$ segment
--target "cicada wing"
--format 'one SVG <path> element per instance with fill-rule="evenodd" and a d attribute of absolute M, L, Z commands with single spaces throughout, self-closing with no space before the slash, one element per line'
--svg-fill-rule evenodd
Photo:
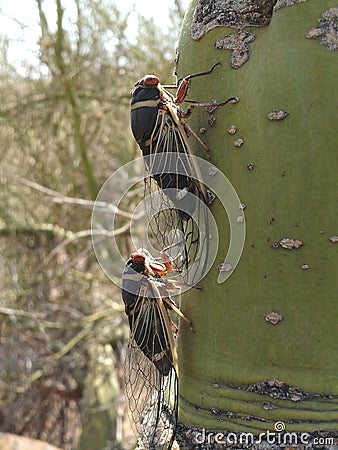
<path fill-rule="evenodd" d="M 158 119 L 159 123 L 150 145 L 150 152 L 146 160 L 145 187 L 145 207 L 149 225 L 150 236 L 156 247 L 160 250 L 168 247 L 172 247 L 170 256 L 176 269 L 183 273 L 181 278 L 185 284 L 192 285 L 199 281 L 203 276 L 204 263 L 208 258 L 208 242 L 209 238 L 208 223 L 208 213 L 205 199 L 204 188 L 192 162 L 190 152 L 187 146 L 187 137 L 183 128 L 178 126 L 168 113 L 161 111 Z M 172 244 L 177 244 L 175 248 Z"/>
<path fill-rule="evenodd" d="M 144 292 L 151 292 L 153 282 L 149 282 L 149 286 L 140 288 L 140 294 L 133 308 L 133 314 L 129 316 L 130 332 L 130 339 L 125 366 L 125 386 L 131 420 L 137 432 L 141 435 L 143 440 L 146 444 L 146 448 L 150 448 L 150 444 L 159 444 L 166 448 L 171 448 L 177 422 L 178 396 L 178 380 L 172 357 L 177 352 L 173 347 L 173 339 L 168 336 L 169 330 L 169 320 L 168 313 L 162 302 L 154 298 L 145 297 Z"/>
<path fill-rule="evenodd" d="M 137 432 L 141 434 L 142 428 L 142 419 L 145 411 L 151 411 L 153 417 L 148 417 L 150 426 L 149 429 L 151 435 L 155 432 L 158 421 L 158 409 L 160 404 L 162 393 L 161 385 L 163 384 L 163 377 L 155 367 L 137 346 L 130 344 L 127 351 L 125 366 L 125 386 L 129 409 L 130 416 Z"/>
<path fill-rule="evenodd" d="M 163 449 L 170 449 L 174 438 L 176 428 L 178 411 L 178 382 L 175 370 L 172 368 L 167 376 L 162 375 L 142 352 L 139 348 L 129 346 L 126 358 L 125 373 L 125 380 L 126 394 L 128 402 L 130 418 L 136 432 L 140 437 L 146 448 L 150 448 L 150 444 L 161 444 Z"/>
<path fill-rule="evenodd" d="M 174 206 L 179 211 L 183 218 L 189 219 L 193 214 L 196 204 L 187 193 L 191 193 L 198 197 L 198 190 L 203 194 L 204 187 L 201 183 L 201 177 L 197 174 L 191 158 L 191 153 L 188 148 L 187 136 L 184 127 L 178 125 L 167 111 L 159 110 L 157 120 L 158 124 L 155 128 L 150 142 L 149 153 L 145 158 L 147 172 L 156 182 L 159 188 L 163 190 Z"/>

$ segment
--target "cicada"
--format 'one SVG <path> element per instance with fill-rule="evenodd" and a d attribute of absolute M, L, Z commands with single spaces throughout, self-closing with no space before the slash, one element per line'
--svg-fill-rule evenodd
<path fill-rule="evenodd" d="M 124 269 L 122 279 L 122 296 L 129 322 L 130 334 L 125 375 L 126 393 L 132 420 L 150 449 L 156 444 L 161 444 L 165 448 L 171 449 L 174 440 L 178 411 L 178 377 L 177 356 L 175 342 L 178 328 L 169 315 L 169 310 L 174 312 L 192 327 L 191 321 L 183 315 L 172 299 L 170 293 L 179 290 L 176 282 L 167 279 L 166 275 L 173 270 L 172 263 L 163 250 L 161 259 L 156 259 L 145 249 L 139 249 L 131 255 Z"/>
<path fill-rule="evenodd" d="M 208 202 L 208 195 L 198 165 L 193 156 L 189 141 L 189 136 L 193 136 L 206 151 L 208 156 L 208 148 L 194 131 L 190 128 L 185 119 L 190 116 L 194 108 L 198 107 L 213 108 L 238 101 L 238 97 L 232 97 L 222 102 L 212 101 L 205 103 L 192 103 L 185 112 L 178 108 L 186 99 L 190 82 L 193 78 L 210 74 L 220 63 L 216 63 L 210 70 L 189 75 L 183 78 L 177 86 L 162 86 L 158 77 L 154 75 L 146 75 L 136 83 L 132 91 L 131 110 L 131 128 L 134 136 L 143 154 L 146 172 L 145 176 L 146 198 L 150 199 L 146 204 L 147 214 L 153 235 L 160 248 L 166 247 L 185 238 L 184 248 L 179 250 L 182 259 L 175 259 L 175 267 L 186 272 L 192 262 L 199 262 L 198 266 L 202 272 L 203 263 L 207 258 L 209 233 L 207 215 L 205 211 L 205 206 Z M 167 89 L 177 87 L 176 96 L 172 95 Z M 190 284 L 194 283 L 195 274 L 189 274 Z"/>

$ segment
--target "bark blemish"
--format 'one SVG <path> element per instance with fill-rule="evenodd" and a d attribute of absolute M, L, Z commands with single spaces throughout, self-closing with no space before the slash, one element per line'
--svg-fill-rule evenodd
<path fill-rule="evenodd" d="M 285 119 L 289 114 L 289 112 L 285 110 L 274 110 L 267 114 L 266 118 L 271 121 L 279 121 Z"/>
<path fill-rule="evenodd" d="M 276 325 L 281 321 L 283 320 L 283 316 L 280 313 L 273 311 L 269 313 L 265 316 L 266 323 L 267 322 L 268 322 L 274 325 Z"/>
<path fill-rule="evenodd" d="M 213 203 L 216 198 L 216 196 L 212 191 L 208 190 L 206 192 L 206 204 L 209 206 Z"/>
<path fill-rule="evenodd" d="M 233 135 L 237 132 L 237 128 L 235 124 L 232 124 L 228 130 L 228 134 Z"/>
<path fill-rule="evenodd" d="M 208 175 L 210 176 L 214 176 L 218 173 L 218 169 L 214 166 L 210 166 L 208 170 Z"/>
<path fill-rule="evenodd" d="M 241 29 L 248 26 L 264 27 L 270 23 L 274 5 L 275 5 L 277 0 L 249 0 L 245 1 L 241 0 L 200 0 L 195 8 L 190 32 L 191 36 L 194 40 L 200 40 L 207 32 L 216 27 L 225 26 Z"/>
<path fill-rule="evenodd" d="M 229 272 L 233 270 L 233 266 L 229 263 L 223 263 L 219 264 L 217 268 L 219 272 Z"/>
<path fill-rule="evenodd" d="M 208 122 L 209 126 L 213 126 L 216 121 L 216 116 L 214 114 L 210 114 L 208 120 Z"/>
<path fill-rule="evenodd" d="M 323 13 L 323 14 L 319 20 L 319 27 L 314 28 L 310 29 L 306 36 L 309 39 L 317 39 L 330 50 L 338 50 L 338 7 L 333 7 Z"/>
<path fill-rule="evenodd" d="M 289 250 L 296 249 L 300 248 L 303 244 L 303 242 L 297 239 L 289 238 L 284 238 L 277 242 L 274 242 L 272 245 L 273 248 L 277 248 L 281 247 Z"/>
<path fill-rule="evenodd" d="M 244 144 L 244 140 L 243 138 L 239 138 L 235 140 L 234 145 L 236 147 L 240 147 Z"/>
<path fill-rule="evenodd" d="M 250 33 L 244 30 L 238 32 L 235 34 L 230 34 L 216 41 L 213 45 L 218 49 L 231 50 L 232 52 L 230 59 L 230 64 L 233 68 L 237 69 L 243 66 L 249 59 L 250 54 L 250 50 L 248 44 L 254 41 L 256 37 L 253 33 Z"/>
<path fill-rule="evenodd" d="M 276 11 L 284 7 L 288 6 L 292 6 L 296 4 L 305 2 L 308 0 L 278 0 L 275 6 L 274 7 L 274 11 Z"/>

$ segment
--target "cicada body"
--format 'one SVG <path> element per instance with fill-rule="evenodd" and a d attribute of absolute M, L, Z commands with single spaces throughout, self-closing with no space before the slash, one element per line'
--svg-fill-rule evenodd
<path fill-rule="evenodd" d="M 164 448 L 170 449 L 174 439 L 178 410 L 178 374 L 175 338 L 178 329 L 170 317 L 168 312 L 172 310 L 191 325 L 190 321 L 181 313 L 170 296 L 170 291 L 177 291 L 176 283 L 164 277 L 172 270 L 172 264 L 166 257 L 161 261 L 152 257 L 146 249 L 140 249 L 131 255 L 125 267 L 122 278 L 122 296 L 129 322 L 130 332 L 125 378 L 127 395 L 132 419 L 137 426 L 148 446 L 158 443 L 162 443 Z"/>
<path fill-rule="evenodd" d="M 207 152 L 206 146 L 188 125 L 185 120 L 196 106 L 216 108 L 229 102 L 236 103 L 238 99 L 232 98 L 220 103 L 214 101 L 207 103 L 198 103 L 190 105 L 186 112 L 182 111 L 179 107 L 186 97 L 190 81 L 193 77 L 210 74 L 218 63 L 208 71 L 187 76 L 181 81 L 175 97 L 160 82 L 159 78 L 154 75 L 147 75 L 137 82 L 132 92 L 131 109 L 131 126 L 133 134 L 143 154 L 145 165 L 145 198 L 146 212 L 152 234 L 160 249 L 171 245 L 181 243 L 181 248 L 177 251 L 180 255 L 175 261 L 175 267 L 183 273 L 182 278 L 186 284 L 190 286 L 196 284 L 204 275 L 204 265 L 208 258 L 209 223 L 206 208 L 208 197 L 200 170 L 189 144 L 189 136 L 193 135 Z M 190 269 L 193 264 L 197 271 Z"/>
<path fill-rule="evenodd" d="M 147 75 L 137 82 L 132 92 L 131 111 L 131 126 L 133 134 L 144 156 L 147 175 L 155 180 L 160 189 L 164 191 L 184 219 L 188 220 L 194 210 L 194 205 L 186 201 L 186 192 L 190 192 L 205 201 L 205 190 L 198 169 L 192 162 L 189 156 L 191 152 L 188 142 L 187 130 L 182 120 L 185 115 L 178 107 L 175 99 L 160 83 L 159 79 L 153 75 Z"/>

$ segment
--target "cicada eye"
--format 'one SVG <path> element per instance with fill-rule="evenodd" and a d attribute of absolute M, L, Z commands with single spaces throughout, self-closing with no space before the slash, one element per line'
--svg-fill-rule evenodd
<path fill-rule="evenodd" d="M 131 257 L 132 260 L 139 263 L 144 263 L 146 256 L 142 253 L 136 252 L 132 254 Z"/>
<path fill-rule="evenodd" d="M 153 75 L 145 75 L 142 79 L 141 81 L 143 85 L 147 87 L 147 86 L 152 87 L 157 86 L 160 82 L 159 78 L 157 76 Z"/>

